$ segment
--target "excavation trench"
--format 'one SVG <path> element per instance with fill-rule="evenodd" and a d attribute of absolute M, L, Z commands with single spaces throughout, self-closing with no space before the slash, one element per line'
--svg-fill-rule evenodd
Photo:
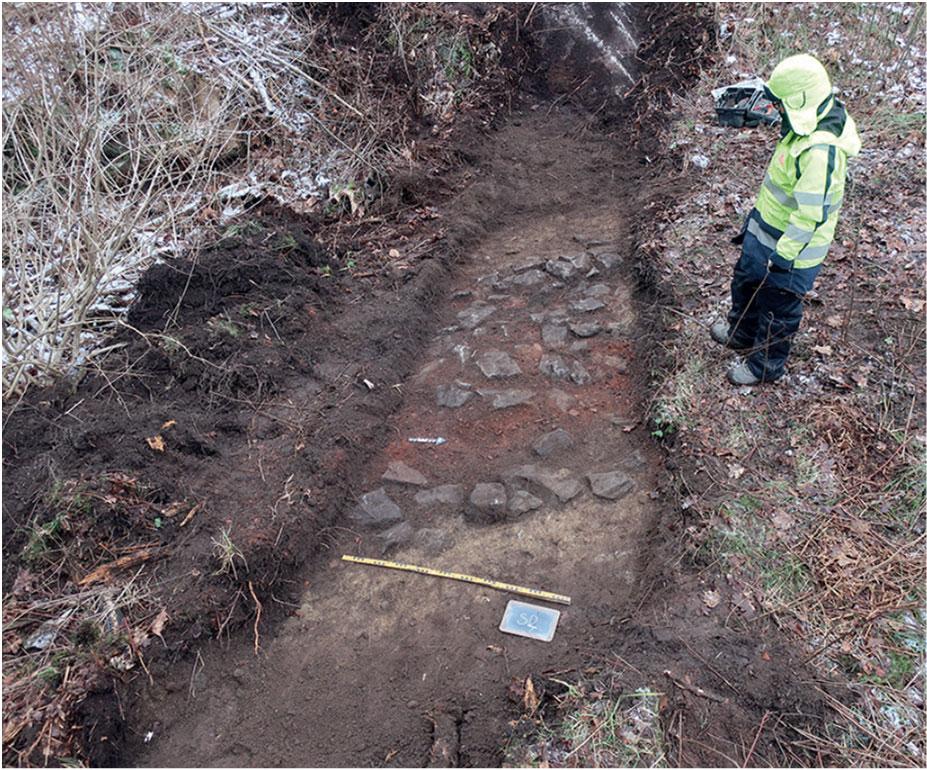
<path fill-rule="evenodd" d="M 64 413 L 73 419 L 34 451 L 28 443 L 44 413 L 22 418 L 19 477 L 23 510 L 48 452 L 69 473 L 119 469 L 154 474 L 171 493 L 208 501 L 188 529 L 169 521 L 161 534 L 174 537 L 157 577 L 172 612 L 164 648 L 118 708 L 104 696 L 86 701 L 85 733 L 97 759 L 151 766 L 236 766 L 495 765 L 501 761 L 509 723 L 523 708 L 513 694 L 527 680 L 575 676 L 591 661 L 624 661 L 628 686 L 666 691 L 665 730 L 678 730 L 678 763 L 739 764 L 753 741 L 753 758 L 786 763 L 777 747 L 786 716 L 756 734 L 767 709 L 804 718 L 822 710 L 794 675 L 801 667 L 775 634 L 739 629 L 703 612 L 700 576 L 682 571 L 662 451 L 648 436 L 644 411 L 655 316 L 635 248 L 643 203 L 660 201 L 662 165 L 644 162 L 625 125 L 609 134 L 598 128 L 636 74 L 626 48 L 634 42 L 622 16 L 606 6 L 576 4 L 547 20 L 551 32 L 543 98 L 522 94 L 501 129 L 480 132 L 462 177 L 470 181 L 440 212 L 448 244 L 466 244 L 462 254 L 435 255 L 385 289 L 346 278 L 342 296 L 320 277 L 320 254 L 301 232 L 284 254 L 257 251 L 263 235 L 203 258 L 195 274 L 165 269 L 148 274 L 134 322 L 153 327 L 183 301 L 188 343 L 212 356 L 226 351 L 237 367 L 219 383 L 186 359 L 144 350 L 152 385 L 139 384 L 124 419 L 92 393 Z M 488 588 L 342 562 L 341 554 L 384 557 L 570 595 L 551 643 L 504 635 L 498 629 L 509 595 Z M 271 329 L 228 340 L 213 327 L 232 312 L 251 318 L 258 299 L 281 311 Z M 216 536 L 231 530 L 249 557 L 238 582 L 214 573 Z M 164 454 L 152 455 L 145 440 L 174 421 Z M 671 30 L 691 53 L 685 21 L 664 10 Z M 128 714 L 124 746 L 114 748 L 117 716 Z M 593 59 L 601 62 L 594 76 L 573 84 Z M 411 437 L 447 439 L 439 446 L 408 442 Z"/>
<path fill-rule="evenodd" d="M 510 704 L 506 685 L 533 672 L 574 666 L 613 643 L 616 623 L 631 614 L 637 598 L 645 535 L 659 513 L 651 496 L 659 466 L 657 451 L 628 429 L 642 420 L 634 385 L 636 314 L 627 260 L 628 153 L 600 135 L 584 132 L 576 115 L 548 113 L 546 105 L 514 117 L 483 153 L 480 179 L 464 196 L 463 209 L 478 199 L 511 212 L 464 259 L 439 313 L 445 323 L 428 346 L 413 377 L 386 385 L 402 391 L 402 405 L 390 419 L 391 440 L 367 467 L 351 496 L 357 498 L 382 488 L 400 511 L 374 527 L 348 518 L 330 545 L 327 560 L 307 571 L 299 609 L 256 654 L 247 633 L 227 650 L 212 649 L 181 674 L 182 689 L 155 687 L 148 704 L 154 736 L 137 757 L 144 765 L 281 765 L 424 764 L 432 753 L 434 727 L 450 712 L 459 728 L 454 764 L 492 765 L 496 761 Z M 552 643 L 503 636 L 497 629 L 509 596 L 490 589 L 340 562 L 340 553 L 383 557 L 495 578 L 571 595 Z M 426 477 L 410 483 L 383 480 L 384 473 L 400 461 Z M 491 484 L 505 502 L 468 499 L 479 484 Z M 414 436 L 446 438 L 440 447 L 409 443 Z M 592 492 L 587 474 L 611 474 L 596 479 L 598 495 Z"/>
<path fill-rule="evenodd" d="M 678 714 L 679 763 L 740 762 L 767 707 L 804 715 L 821 710 L 796 679 L 797 662 L 776 636 L 736 631 L 702 611 L 698 577 L 677 571 L 678 551 L 667 531 L 673 517 L 660 452 L 645 429 L 646 342 L 653 333 L 649 296 L 635 285 L 634 211 L 660 194 L 633 146 L 593 128 L 588 113 L 529 98 L 477 150 L 469 186 L 444 212 L 450 231 L 484 232 L 454 265 L 434 312 L 434 332 L 409 376 L 387 372 L 373 385 L 402 397 L 388 419 L 388 440 L 339 487 L 341 520 L 326 533 L 323 553 L 304 568 L 289 616 L 260 637 L 245 627 L 226 644 L 206 645 L 142 692 L 127 750 L 141 765 L 490 766 L 500 763 L 509 721 L 521 711 L 511 695 L 527 678 L 580 672 L 590 660 L 623 660 L 633 684 L 675 693 L 664 714 L 668 736 Z M 498 629 L 509 595 L 473 585 L 345 563 L 341 554 L 382 557 L 564 593 L 572 599 L 550 644 L 503 634 Z M 755 756 L 783 757 L 770 745 L 786 728 L 779 721 L 755 748 Z M 439 447 L 408 442 L 411 437 L 447 439 Z M 563 63 L 581 50 L 566 45 Z"/>

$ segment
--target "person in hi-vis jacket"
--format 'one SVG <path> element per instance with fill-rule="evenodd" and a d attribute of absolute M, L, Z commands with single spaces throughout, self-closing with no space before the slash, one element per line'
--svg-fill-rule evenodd
<path fill-rule="evenodd" d="M 811 288 L 833 240 L 845 188 L 848 158 L 858 155 L 861 145 L 854 121 L 834 94 L 827 72 L 818 60 L 806 53 L 788 57 L 775 67 L 766 85 L 766 95 L 782 116 L 781 134 L 753 208 L 734 243 L 742 245 L 741 255 L 735 266 L 731 286 L 732 308 L 726 319 L 715 322 L 710 329 L 713 340 L 744 353 L 746 359 L 728 369 L 727 378 L 735 385 L 750 385 L 780 379 L 802 316 L 802 298 Z"/>

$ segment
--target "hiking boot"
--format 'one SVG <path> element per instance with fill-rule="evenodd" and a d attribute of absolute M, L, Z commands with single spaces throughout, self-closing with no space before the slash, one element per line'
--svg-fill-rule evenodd
<path fill-rule="evenodd" d="M 759 384 L 762 380 L 755 375 L 745 361 L 732 366 L 727 373 L 727 377 L 731 384 L 741 386 L 747 386 Z"/>
<path fill-rule="evenodd" d="M 750 344 L 744 344 L 734 339 L 731 335 L 731 331 L 729 323 L 725 319 L 720 319 L 710 326 L 710 337 L 717 343 L 736 350 L 740 350 L 748 348 Z"/>

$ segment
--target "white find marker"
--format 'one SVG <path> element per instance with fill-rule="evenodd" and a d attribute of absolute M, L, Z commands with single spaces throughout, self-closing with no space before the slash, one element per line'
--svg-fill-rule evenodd
<path fill-rule="evenodd" d="M 548 642 L 553 639 L 560 616 L 560 611 L 511 599 L 507 605 L 502 621 L 499 628 L 502 632 Z"/>

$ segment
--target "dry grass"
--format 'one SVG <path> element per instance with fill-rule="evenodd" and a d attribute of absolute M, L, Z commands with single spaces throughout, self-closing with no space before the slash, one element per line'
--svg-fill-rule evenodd
<path fill-rule="evenodd" d="M 10 397 L 44 376 L 72 374 L 86 363 L 86 341 L 102 319 L 114 311 L 100 296 L 129 290 L 126 272 L 148 263 L 165 243 L 181 238 L 193 228 L 200 200 L 214 174 L 218 160 L 235 149 L 242 130 L 237 95 L 190 70 L 171 52 L 179 46 L 186 21 L 180 13 L 160 13 L 118 24 L 101 19 L 102 8 L 38 7 L 34 24 L 15 11 L 4 19 L 5 66 L 3 204 L 4 281 L 4 396 Z"/>
<path fill-rule="evenodd" d="M 615 676 L 607 675 L 572 683 L 551 678 L 546 686 L 560 688 L 559 694 L 550 695 L 542 710 L 532 689 L 522 697 L 527 713 L 513 725 L 512 737 L 507 745 L 504 767 L 534 766 L 566 768 L 584 767 L 667 767 L 667 752 L 660 713 L 666 701 L 662 693 L 644 688 L 626 690 Z"/>
<path fill-rule="evenodd" d="M 166 613 L 157 609 L 145 564 L 157 553 L 157 531 L 169 520 L 191 507 L 182 501 L 168 506 L 152 503 L 153 493 L 128 476 L 113 474 L 89 480 L 64 482 L 37 505 L 40 511 L 21 556 L 23 564 L 3 602 L 3 753 L 5 764 L 37 765 L 86 759 L 79 729 L 75 732 L 75 716 L 88 693 L 105 689 L 106 680 L 136 669 L 147 671 L 144 652 L 154 636 L 161 636 L 168 619 Z M 153 542 L 138 544 L 125 531 L 125 521 L 133 519 L 148 521 Z"/>

